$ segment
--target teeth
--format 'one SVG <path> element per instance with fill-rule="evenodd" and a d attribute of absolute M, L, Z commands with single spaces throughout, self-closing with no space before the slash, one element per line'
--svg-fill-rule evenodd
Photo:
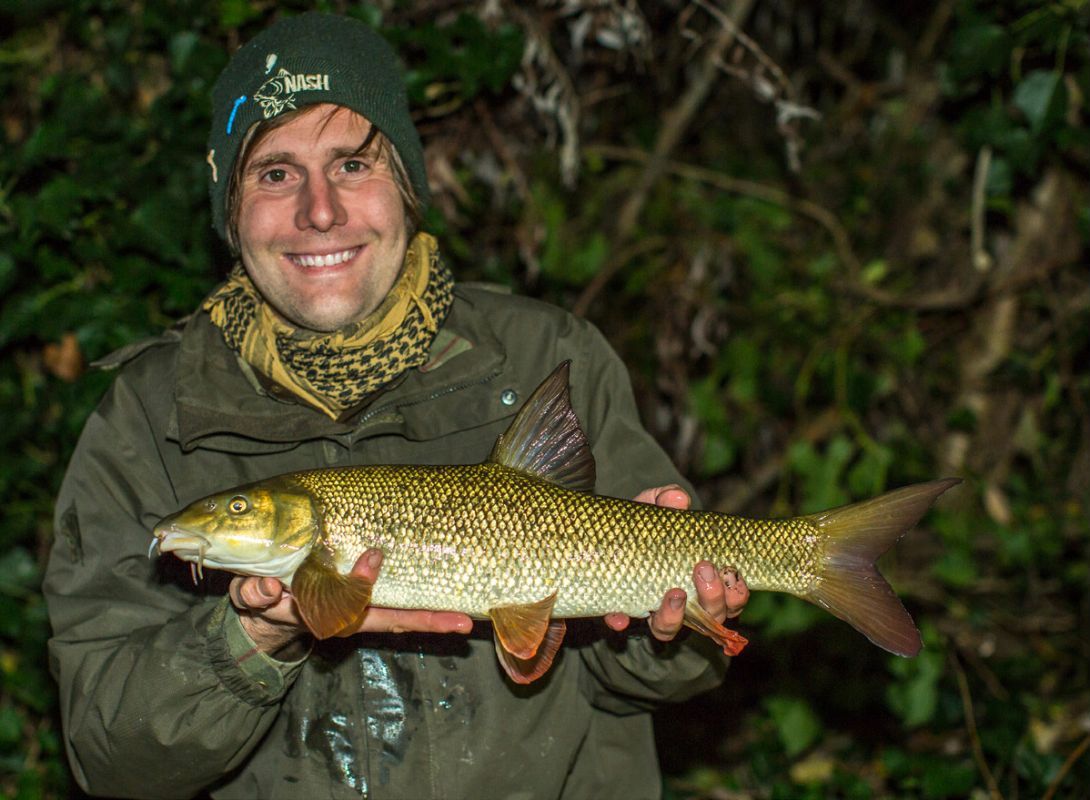
<path fill-rule="evenodd" d="M 327 267 L 337 265 L 355 256 L 359 249 L 358 247 L 338 252 L 324 255 L 292 254 L 288 256 L 291 261 L 298 265 L 306 267 Z"/>

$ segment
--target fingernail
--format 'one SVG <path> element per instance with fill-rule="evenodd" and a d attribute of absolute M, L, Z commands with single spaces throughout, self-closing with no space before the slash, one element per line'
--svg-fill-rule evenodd
<path fill-rule="evenodd" d="M 716 580 L 716 572 L 710 564 L 704 563 L 699 566 L 697 571 L 698 577 L 706 583 L 711 584 Z"/>
<path fill-rule="evenodd" d="M 676 610 L 682 607 L 684 602 L 684 598 L 680 595 L 674 594 L 669 598 L 669 603 L 672 608 Z"/>
<path fill-rule="evenodd" d="M 372 568 L 377 568 L 381 565 L 382 559 L 382 552 L 378 550 L 374 550 L 369 555 L 367 561 L 368 565 Z"/>

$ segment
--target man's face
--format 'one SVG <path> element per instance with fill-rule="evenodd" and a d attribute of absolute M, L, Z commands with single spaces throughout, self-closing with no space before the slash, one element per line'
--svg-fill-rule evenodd
<path fill-rule="evenodd" d="M 281 316 L 299 326 L 316 331 L 332 331 L 364 318 L 380 304 L 393 285 L 401 269 L 408 239 L 404 206 L 386 158 L 376 162 L 375 147 L 363 154 L 355 154 L 371 128 L 368 120 L 353 111 L 325 103 L 309 110 L 268 134 L 252 151 L 242 173 L 238 233 L 242 262 L 258 290 Z"/>

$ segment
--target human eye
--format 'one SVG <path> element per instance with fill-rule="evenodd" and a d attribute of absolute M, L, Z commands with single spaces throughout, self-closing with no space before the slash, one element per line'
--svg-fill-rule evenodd
<path fill-rule="evenodd" d="M 361 158 L 347 158 L 341 165 L 341 171 L 348 174 L 360 175 L 369 172 L 371 168 L 370 162 Z"/>
<path fill-rule="evenodd" d="M 274 167 L 263 172 L 260 178 L 262 182 L 275 184 L 278 183 L 282 183 L 287 180 L 288 176 L 287 170 L 278 167 Z"/>

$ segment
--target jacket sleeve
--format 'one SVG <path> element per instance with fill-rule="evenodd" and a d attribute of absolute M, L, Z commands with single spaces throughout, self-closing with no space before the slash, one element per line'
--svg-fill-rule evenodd
<path fill-rule="evenodd" d="M 691 488 L 641 423 L 626 368 L 598 331 L 586 324 L 578 375 L 572 375 L 573 401 L 586 428 L 597 463 L 597 493 L 631 498 L 644 489 L 676 482 L 693 495 Z M 604 639 L 582 650 L 582 658 L 595 680 L 589 690 L 594 705 L 617 714 L 645 710 L 662 701 L 680 701 L 719 685 L 730 661 L 713 641 L 685 630 L 670 644 L 659 643 L 648 634 Z M 691 594 L 694 586 L 680 586 Z"/>
<path fill-rule="evenodd" d="M 178 505 L 158 448 L 163 436 L 156 432 L 137 393 L 120 378 L 88 421 L 67 472 L 57 504 L 56 533 L 44 585 L 53 631 L 50 647 L 51 669 L 59 683 L 66 748 L 76 781 L 89 793 L 123 797 L 190 797 L 239 765 L 265 733 L 302 662 L 283 663 L 254 650 L 227 598 L 182 591 L 161 563 L 148 558 L 151 529 L 158 519 Z"/>

